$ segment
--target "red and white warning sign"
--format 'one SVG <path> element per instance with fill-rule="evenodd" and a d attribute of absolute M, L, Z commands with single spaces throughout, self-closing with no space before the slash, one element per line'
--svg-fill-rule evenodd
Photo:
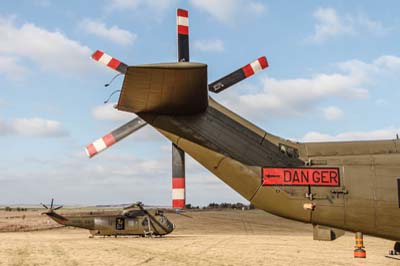
<path fill-rule="evenodd" d="M 279 185 L 296 186 L 334 186 L 332 187 L 340 186 L 340 173 L 339 168 L 262 168 L 262 182 L 263 186 Z"/>

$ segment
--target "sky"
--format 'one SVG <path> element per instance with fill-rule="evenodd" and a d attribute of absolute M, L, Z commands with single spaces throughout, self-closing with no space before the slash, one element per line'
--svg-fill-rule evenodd
<path fill-rule="evenodd" d="M 3 1 L 0 11 L 0 159 L 0 204 L 15 204 L 48 202 L 52 197 L 62 204 L 96 204 L 141 202 L 154 205 L 171 205 L 171 144 L 149 125 L 92 159 L 86 157 L 84 149 L 86 145 L 132 119 L 134 114 L 116 111 L 112 107 L 119 97 L 113 96 L 109 104 L 103 103 L 114 90 L 120 89 L 123 80 L 120 76 L 108 87 L 103 87 L 116 73 L 90 59 L 91 52 L 100 49 L 130 65 L 176 61 L 176 8 L 184 8 L 189 10 L 191 60 L 208 64 L 208 77 L 211 82 L 263 55 L 267 57 L 269 65 L 267 69 L 217 95 L 213 98 L 267 131 L 291 140 L 306 141 L 361 140 L 368 139 L 393 139 L 400 130 L 398 111 L 400 71 L 400 22 L 398 1 L 310 1 L 212 0 L 126 0 L 86 1 L 23 0 L 19 1 Z M 187 155 L 186 164 L 187 204 L 205 205 L 211 202 L 247 202 L 243 198 Z"/>

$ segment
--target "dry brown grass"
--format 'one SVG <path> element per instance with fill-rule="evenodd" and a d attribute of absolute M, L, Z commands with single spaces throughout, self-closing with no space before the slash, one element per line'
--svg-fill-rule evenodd
<path fill-rule="evenodd" d="M 162 238 L 149 239 L 133 237 L 105 238 L 99 237 L 92 239 L 88 238 L 89 234 L 87 230 L 68 228 L 31 232 L 22 232 L 0 233 L 0 265 L 143 265 L 399 265 L 399 261 L 384 258 L 384 256 L 393 245 L 392 241 L 365 236 L 365 242 L 367 249 L 367 260 L 356 260 L 352 256 L 354 245 L 354 235 L 349 233 L 335 241 L 331 242 L 313 241 L 311 225 L 297 223 L 279 218 L 260 211 L 207 211 L 186 213 L 194 218 L 168 214 L 169 218 L 176 224 L 177 228 L 172 234 Z M 31 214 L 42 224 L 46 224 L 46 218 L 37 214 Z M 20 218 L 11 218 L 16 220 Z"/>

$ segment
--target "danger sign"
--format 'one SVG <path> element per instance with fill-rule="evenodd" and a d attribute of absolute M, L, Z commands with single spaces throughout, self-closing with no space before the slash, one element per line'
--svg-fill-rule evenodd
<path fill-rule="evenodd" d="M 338 168 L 263 168 L 262 173 L 262 184 L 265 186 L 277 185 L 298 186 L 309 186 L 307 185 L 316 186 L 340 186 L 340 173 Z"/>

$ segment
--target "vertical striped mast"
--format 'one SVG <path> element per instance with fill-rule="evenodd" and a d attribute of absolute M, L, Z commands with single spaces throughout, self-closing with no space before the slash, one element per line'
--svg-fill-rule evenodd
<path fill-rule="evenodd" d="M 184 208 L 186 203 L 185 178 L 185 155 L 184 151 L 174 144 L 172 144 L 172 207 L 178 210 Z M 178 62 L 189 62 L 189 30 L 188 11 L 181 9 L 177 9 L 177 30 Z"/>

